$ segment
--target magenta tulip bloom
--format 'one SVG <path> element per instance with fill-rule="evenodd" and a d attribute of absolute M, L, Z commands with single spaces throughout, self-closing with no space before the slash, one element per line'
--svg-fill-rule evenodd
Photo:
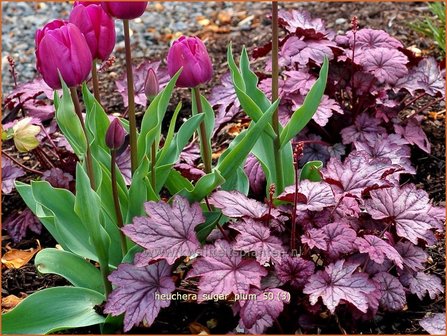
<path fill-rule="evenodd" d="M 102 8 L 100 4 L 93 4 L 85 5 L 80 3 L 76 3 L 70 15 L 69 22 L 72 23 L 78 27 L 84 35 L 90 49 L 93 59 L 97 59 L 102 61 L 107 60 L 114 48 L 116 39 L 115 26 L 114 21 Z"/>
<path fill-rule="evenodd" d="M 137 18 L 141 16 L 145 11 L 148 2 L 109 2 L 103 1 L 102 4 L 103 9 L 111 16 L 120 19 L 125 19 L 129 20 Z"/>
<path fill-rule="evenodd" d="M 41 29 L 37 30 L 35 38 L 36 67 L 46 83 L 53 89 L 60 89 L 62 86 L 59 77 L 59 71 L 63 79 L 70 88 L 79 85 L 87 79 L 92 69 L 92 57 L 86 39 L 79 29 L 73 24 L 65 22 L 61 20 L 54 20 L 46 25 Z"/>
<path fill-rule="evenodd" d="M 167 57 L 168 73 L 172 78 L 178 70 L 183 67 L 183 69 L 177 81 L 176 85 L 179 87 L 185 87 L 192 88 L 207 82 L 212 78 L 213 70 L 210 58 L 203 42 L 197 37 L 189 37 L 181 36 L 180 38 L 173 42 Z"/>

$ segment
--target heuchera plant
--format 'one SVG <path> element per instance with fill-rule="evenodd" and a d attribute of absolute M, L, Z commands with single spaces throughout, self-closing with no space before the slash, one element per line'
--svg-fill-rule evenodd
<path fill-rule="evenodd" d="M 267 70 L 272 70 L 272 76 L 253 73 L 245 47 L 237 64 L 229 46 L 227 58 L 230 71 L 209 102 L 198 89 L 212 77 L 206 46 L 196 38 L 181 37 L 170 53 L 169 79 L 157 63 L 147 63 L 132 69 L 128 31 L 130 14 L 113 7 L 107 11 L 124 20 L 126 45 L 127 79 L 116 82 L 129 108 L 129 120 L 109 117 L 99 101 L 98 90 L 92 95 L 84 82 L 81 87 L 85 118 L 74 86 L 68 88 L 61 75 L 52 79 L 62 86 L 61 96 L 54 94 L 57 124 L 77 159 L 71 176 L 56 167 L 42 174 L 42 181 L 14 184 L 27 205 L 63 249 L 43 249 L 34 260 L 40 272 L 60 274 L 74 286 L 50 288 L 32 294 L 3 316 L 3 333 L 46 333 L 62 329 L 99 324 L 103 333 L 111 333 L 121 328 L 126 332 L 137 326 L 153 324 L 161 310 L 170 305 L 174 295 L 185 290 L 185 283 L 197 284 L 195 290 L 187 289 L 197 304 L 210 300 L 225 300 L 239 318 L 238 331 L 260 334 L 279 322 L 286 309 L 296 313 L 292 332 L 300 328 L 308 331 L 325 316 L 343 314 L 352 322 L 371 319 L 380 312 L 404 310 L 409 295 L 434 299 L 444 290 L 439 278 L 425 269 L 429 257 L 424 248 L 435 244 L 444 227 L 445 210 L 432 204 L 426 192 L 411 184 L 401 184 L 401 175 L 416 173 L 410 162 L 410 143 L 429 152 L 429 143 L 420 126 L 418 113 L 402 120 L 398 113 L 424 95 L 443 96 L 444 78 L 434 59 L 417 59 L 396 40 L 381 30 L 359 29 L 354 19 L 352 31 L 340 37 L 325 28 L 323 21 L 297 11 L 278 13 L 276 1 L 273 6 L 273 37 L 278 36 L 278 22 L 285 30 L 285 36 L 256 51 L 257 57 L 272 49 L 277 58 L 267 62 Z M 190 83 L 183 77 L 180 86 L 191 87 L 192 115 L 179 128 L 175 127 L 181 104 L 176 107 L 165 136 L 160 131 L 177 80 L 190 73 L 201 74 Z M 210 143 L 219 128 L 242 110 L 250 119 L 249 127 L 234 138 L 216 162 L 211 162 Z M 7 188 L 24 172 L 5 160 Z M 438 315 L 419 322 L 428 331 L 443 329 Z M 135 123 L 135 104 L 149 105 L 138 128 Z M 185 52 L 201 62 L 188 62 L 175 58 Z M 190 166 L 201 158 L 206 171 Z M 199 146 L 189 142 L 195 132 L 199 133 Z M 145 3 L 135 3 L 135 13 L 140 13 Z M 32 220 L 27 219 L 30 230 L 39 230 Z M 146 83 L 158 83 L 159 88 L 145 88 Z M 285 69 L 279 78 L 277 63 Z M 130 147 L 125 140 L 125 133 L 130 133 Z M 18 235 L 22 235 L 27 226 L 21 226 Z M 152 92 L 145 102 L 143 93 Z M 16 98 L 27 93 L 18 90 Z"/>

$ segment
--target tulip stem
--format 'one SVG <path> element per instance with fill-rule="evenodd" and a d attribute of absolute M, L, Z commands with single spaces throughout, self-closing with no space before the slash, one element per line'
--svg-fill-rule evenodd
<path fill-rule="evenodd" d="M 99 85 L 99 81 L 97 69 L 97 62 L 95 58 L 92 63 L 92 80 L 94 96 L 98 103 L 102 106 L 100 98 Z"/>
<path fill-rule="evenodd" d="M 133 175 L 137 167 L 138 162 L 137 153 L 137 130 L 135 113 L 134 88 L 133 74 L 132 65 L 131 52 L 130 37 L 129 20 L 125 19 L 123 20 L 124 30 L 125 44 L 126 60 L 127 78 L 128 100 L 128 106 L 129 128 L 130 139 L 131 159 L 131 171 Z"/>
<path fill-rule="evenodd" d="M 124 226 L 122 213 L 121 211 L 118 192 L 116 173 L 116 150 L 111 150 L 111 176 L 112 190 L 115 212 L 118 227 L 120 232 L 120 236 L 121 246 L 123 257 L 127 254 L 128 248 L 127 250 L 127 245 L 126 238 L 124 234 L 121 229 Z"/>
<path fill-rule="evenodd" d="M 154 140 L 151 147 L 151 184 L 154 191 L 156 191 L 156 158 L 157 148 L 156 141 L 154 138 Z"/>
<path fill-rule="evenodd" d="M 84 121 L 81 110 L 81 108 L 76 88 L 71 86 L 70 91 L 75 110 L 76 113 L 79 119 L 84 133 L 86 138 L 86 148 L 85 163 L 86 161 L 87 174 L 90 180 L 91 189 L 96 190 L 95 183 L 93 165 L 93 163 L 88 136 Z"/>
<path fill-rule="evenodd" d="M 275 102 L 279 98 L 278 90 L 279 74 L 278 51 L 279 53 L 278 38 L 278 5 L 277 1 L 272 1 L 272 102 Z M 276 135 L 274 141 L 275 164 L 276 172 L 276 191 L 277 195 L 281 194 L 284 188 L 283 171 L 282 159 L 280 154 L 281 150 L 280 137 L 280 127 L 278 115 L 278 107 L 274 112 L 272 118 L 272 126 Z"/>
<path fill-rule="evenodd" d="M 207 174 L 211 173 L 212 167 L 212 156 L 211 152 L 210 143 L 206 133 L 205 121 L 201 121 L 199 128 L 199 136 L 202 158 L 205 168 L 205 173 Z M 198 87 L 194 87 L 193 90 L 195 98 L 197 109 L 198 114 L 203 113 L 203 111 L 200 92 Z"/>

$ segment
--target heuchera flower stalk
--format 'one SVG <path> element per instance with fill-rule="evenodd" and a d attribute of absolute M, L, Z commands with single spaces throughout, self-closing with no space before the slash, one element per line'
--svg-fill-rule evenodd
<path fill-rule="evenodd" d="M 176 84 L 179 87 L 193 88 L 199 85 L 207 82 L 212 78 L 213 72 L 212 64 L 204 43 L 197 37 L 189 37 L 181 36 L 180 38 L 173 42 L 168 54 L 167 58 L 168 72 L 171 77 L 181 68 L 183 68 L 182 72 L 179 77 Z"/>
<path fill-rule="evenodd" d="M 147 4 L 147 2 L 129 2 L 125 1 L 121 2 L 111 2 L 103 1 L 102 4 L 103 9 L 111 16 L 115 17 L 119 19 L 129 20 L 137 18 L 144 14 Z"/>
<path fill-rule="evenodd" d="M 87 79 L 92 68 L 92 57 L 86 39 L 78 27 L 71 23 L 68 23 L 62 20 L 54 20 L 46 25 L 41 29 L 37 30 L 35 38 L 36 67 L 46 83 L 53 89 L 61 89 L 62 85 L 59 76 L 59 72 L 68 87 L 74 87 L 79 85 Z"/>
<path fill-rule="evenodd" d="M 69 22 L 77 26 L 84 35 L 91 52 L 93 59 L 104 61 L 108 59 L 114 48 L 116 39 L 116 36 L 114 20 L 107 14 L 99 4 L 83 4 L 76 2 L 73 9 L 70 14 Z"/>

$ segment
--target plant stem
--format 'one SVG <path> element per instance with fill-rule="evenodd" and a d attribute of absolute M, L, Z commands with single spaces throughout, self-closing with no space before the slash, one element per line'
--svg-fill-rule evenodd
<path fill-rule="evenodd" d="M 137 133 L 135 112 L 134 89 L 133 73 L 132 66 L 131 52 L 130 37 L 129 20 L 125 19 L 123 20 L 124 28 L 125 45 L 126 59 L 127 79 L 128 99 L 128 110 L 130 138 L 131 160 L 131 169 L 132 175 L 136 169 L 138 164 L 137 151 Z"/>
<path fill-rule="evenodd" d="M 97 61 L 95 58 L 92 63 L 92 80 L 94 96 L 97 101 L 100 105 L 102 105 L 101 103 L 99 89 L 99 82 L 97 68 Z"/>
<path fill-rule="evenodd" d="M 100 270 L 103 281 L 106 297 L 107 298 L 112 291 L 112 286 L 109 280 L 108 279 L 108 275 L 110 274 L 110 270 L 107 262 L 100 262 Z"/>
<path fill-rule="evenodd" d="M 156 152 L 157 150 L 156 141 L 154 138 L 151 149 L 151 184 L 154 191 L 156 190 Z"/>
<path fill-rule="evenodd" d="M 28 172 L 36 174 L 40 175 L 43 175 L 43 172 L 30 168 L 24 165 L 8 154 L 3 150 L 2 151 L 2 155 L 6 157 L 19 166 L 25 170 L 30 171 Z"/>
<path fill-rule="evenodd" d="M 202 158 L 205 168 L 205 173 L 209 174 L 212 169 L 212 158 L 211 149 L 209 144 L 209 140 L 207 137 L 205 125 L 205 121 L 201 121 L 199 128 L 199 136 Z M 199 114 L 204 112 L 203 111 L 200 92 L 198 87 L 194 87 L 193 90 L 195 96 L 195 100 L 197 105 L 197 110 Z"/>
<path fill-rule="evenodd" d="M 272 1 L 272 102 L 276 101 L 279 96 L 279 71 L 278 54 L 279 50 L 278 31 L 278 5 L 277 1 Z M 276 173 L 276 181 L 274 181 L 276 186 L 276 191 L 277 195 L 282 193 L 284 188 L 282 160 L 281 159 L 280 150 L 281 152 L 280 139 L 280 128 L 278 114 L 278 108 L 273 112 L 272 122 L 272 126 L 276 136 L 274 140 L 275 163 Z"/>
<path fill-rule="evenodd" d="M 126 238 L 124 234 L 120 229 L 124 226 L 123 222 L 123 218 L 120 206 L 117 184 L 116 173 L 116 150 L 111 150 L 111 175 L 112 191 L 114 204 L 117 223 L 120 232 L 120 236 L 121 246 L 123 257 L 127 254 L 127 245 Z"/>
<path fill-rule="evenodd" d="M 71 95 L 75 110 L 76 113 L 80 121 L 81 125 L 82 128 L 86 138 L 86 154 L 85 158 L 87 170 L 87 175 L 89 176 L 91 188 L 95 191 L 95 184 L 93 168 L 93 162 L 87 133 L 84 121 L 81 110 L 81 108 L 77 93 L 76 88 L 72 87 L 70 90 Z"/>
<path fill-rule="evenodd" d="M 298 168 L 296 165 L 294 170 L 295 174 L 295 188 L 294 201 L 292 213 L 291 218 L 292 223 L 291 238 L 291 243 L 290 243 L 292 254 L 296 249 L 296 223 L 297 219 L 296 216 L 298 197 Z"/>

